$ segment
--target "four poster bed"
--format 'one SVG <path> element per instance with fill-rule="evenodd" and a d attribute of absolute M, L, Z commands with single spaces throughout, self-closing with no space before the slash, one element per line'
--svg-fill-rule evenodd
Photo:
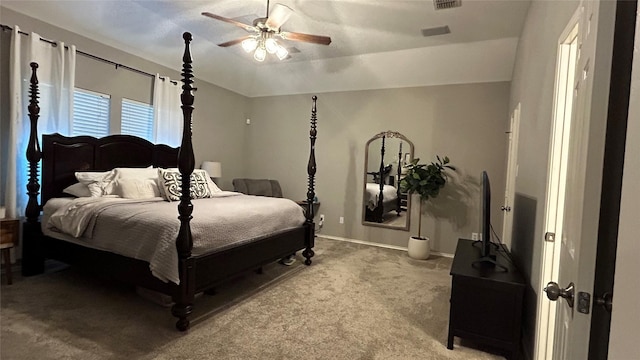
<path fill-rule="evenodd" d="M 382 135 L 382 140 L 380 152 L 380 163 L 379 170 L 375 172 L 367 172 L 367 174 L 373 176 L 373 182 L 366 182 L 365 195 L 365 221 L 380 223 L 384 222 L 384 215 L 389 212 L 395 211 L 397 216 L 401 216 L 402 206 L 400 184 L 402 157 L 402 143 L 400 143 L 395 181 L 393 176 L 390 175 L 392 169 L 391 165 L 384 166 L 385 145 L 386 135 Z"/>
<path fill-rule="evenodd" d="M 282 204 L 294 213 L 283 216 L 294 220 L 277 228 L 260 229 L 250 222 L 270 223 L 270 218 L 237 217 L 232 229 L 239 229 L 220 235 L 211 235 L 214 228 L 223 226 L 207 223 L 214 211 L 224 212 L 230 208 L 229 202 L 246 203 L 245 208 L 255 206 L 249 201 L 252 196 L 219 192 L 219 196 L 192 200 L 194 189 L 201 185 L 195 177 L 191 125 L 194 97 L 192 62 L 190 51 L 191 33 L 184 33 L 182 93 L 183 127 L 182 142 L 179 148 L 153 144 L 143 139 L 125 135 L 113 135 L 98 139 L 87 136 L 66 137 L 58 134 L 43 135 L 42 152 L 38 143 L 37 124 L 39 113 L 38 98 L 37 63 L 32 63 L 29 111 L 31 130 L 27 153 L 29 165 L 28 193 L 29 197 L 23 234 L 23 274 L 28 276 L 44 272 L 44 259 L 54 259 L 82 267 L 88 271 L 163 293 L 172 297 L 174 304 L 170 312 L 178 319 L 176 326 L 182 332 L 190 326 L 189 316 L 193 310 L 195 293 L 210 290 L 224 280 L 243 272 L 258 269 L 264 265 L 302 250 L 306 265 L 310 265 L 314 246 L 313 206 L 308 206 L 305 212 L 294 202 L 287 199 L 274 199 L 296 205 Z M 109 203 L 90 216 L 92 236 L 87 236 L 90 230 L 81 229 L 78 237 L 56 232 L 51 219 L 66 220 L 61 214 L 71 213 L 87 204 L 96 205 L 93 197 L 71 199 L 64 192 L 76 182 L 77 172 L 107 172 L 135 168 L 137 172 L 157 168 L 177 168 L 175 176 L 181 177 L 179 203 L 155 198 L 140 200 L 105 198 Z M 316 99 L 314 95 L 311 114 L 310 154 L 307 166 L 308 180 L 307 204 L 313 204 L 315 180 Z M 155 227 L 165 229 L 150 235 L 159 248 L 151 251 L 150 262 L 143 254 L 142 238 Z M 108 239 L 114 240 L 117 248 L 125 243 L 132 243 L 139 248 L 130 251 L 106 249 Z M 42 198 L 39 204 L 38 164 L 42 158 Z M 137 208 L 123 218 L 112 217 L 126 208 Z M 247 228 L 254 232 L 237 236 L 240 230 Z M 228 235 L 236 238 L 220 243 L 219 239 Z M 272 203 L 261 205 L 273 213 Z M 83 204 L 65 207 L 69 202 Z M 134 227 L 145 222 L 143 229 Z M 159 253 L 164 254 L 157 259 L 152 258 Z M 167 238 L 169 242 L 162 243 L 161 238 Z M 157 217 L 160 224 L 152 222 Z"/>

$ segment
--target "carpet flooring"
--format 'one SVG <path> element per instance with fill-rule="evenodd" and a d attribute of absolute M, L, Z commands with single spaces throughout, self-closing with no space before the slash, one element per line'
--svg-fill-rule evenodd
<path fill-rule="evenodd" d="M 38 276 L 23 278 L 16 276 L 13 286 L 2 284 L 0 298 L 0 359 L 7 359 L 363 359 L 504 359 L 498 356 L 475 348 L 456 339 L 454 351 L 446 349 L 450 286 L 450 258 L 434 257 L 424 262 L 408 258 L 406 252 L 338 241 L 317 238 L 315 262 L 309 267 L 303 265 L 301 257 L 290 267 L 275 263 L 265 266 L 263 274 L 247 274 L 219 287 L 217 296 L 201 295 L 196 298 L 191 328 L 186 334 L 176 331 L 169 309 L 140 296 L 130 287 L 86 275 L 74 268 L 62 267 Z"/>

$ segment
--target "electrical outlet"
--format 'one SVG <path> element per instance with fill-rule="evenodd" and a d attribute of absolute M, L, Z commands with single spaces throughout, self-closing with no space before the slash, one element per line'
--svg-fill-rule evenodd
<path fill-rule="evenodd" d="M 340 216 L 342 217 L 339 217 L 339 222 L 340 224 L 344 224 L 344 217 Z"/>
<path fill-rule="evenodd" d="M 471 235 L 471 240 L 479 240 L 479 234 L 475 232 L 474 231 Z"/>
<path fill-rule="evenodd" d="M 322 223 L 323 222 L 325 218 L 324 219 L 324 214 L 320 214 L 319 221 Z"/>

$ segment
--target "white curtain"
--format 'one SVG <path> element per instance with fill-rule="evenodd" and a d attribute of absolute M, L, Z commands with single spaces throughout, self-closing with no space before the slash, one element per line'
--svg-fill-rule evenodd
<path fill-rule="evenodd" d="M 63 42 L 56 42 L 57 46 L 40 40 L 41 35 L 31 32 L 28 37 L 19 34 L 19 27 L 15 26 L 12 35 L 10 53 L 9 89 L 11 98 L 9 102 L 10 114 L 8 134 L 2 136 L 2 141 L 8 141 L 7 152 L 2 154 L 2 162 L 6 164 L 2 174 L 5 184 L 4 193 L 4 201 L 7 217 L 23 216 L 28 199 L 26 187 L 28 176 L 28 163 L 26 159 L 26 149 L 28 142 L 30 121 L 28 115 L 29 92 L 31 72 L 30 62 L 38 63 L 37 75 L 39 83 L 39 102 L 40 110 L 38 124 L 39 142 L 42 134 L 56 132 L 69 136 L 73 115 L 73 95 L 75 78 L 76 52 L 75 46 L 69 45 L 67 50 Z"/>
<path fill-rule="evenodd" d="M 163 76 L 162 80 L 159 74 L 156 74 L 154 85 L 153 103 L 154 111 L 154 142 L 158 144 L 166 144 L 173 147 L 181 146 L 183 120 L 180 97 L 181 91 L 181 83 L 173 84 L 169 77 Z"/>

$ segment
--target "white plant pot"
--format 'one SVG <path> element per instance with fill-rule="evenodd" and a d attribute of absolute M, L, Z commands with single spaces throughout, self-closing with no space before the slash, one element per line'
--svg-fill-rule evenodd
<path fill-rule="evenodd" d="M 408 247 L 408 254 L 410 258 L 422 260 L 428 259 L 430 252 L 430 241 L 429 237 L 421 238 L 411 236 L 409 240 Z"/>

